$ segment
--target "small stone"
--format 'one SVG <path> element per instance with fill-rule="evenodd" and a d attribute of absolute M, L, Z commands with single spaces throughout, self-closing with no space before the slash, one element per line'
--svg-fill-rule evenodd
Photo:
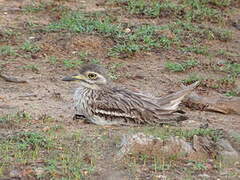
<path fill-rule="evenodd" d="M 15 169 L 16 170 L 12 170 L 9 174 L 10 177 L 12 178 L 17 177 L 21 177 L 21 172 L 20 171 Z"/>
<path fill-rule="evenodd" d="M 34 170 L 37 177 L 38 176 L 42 176 L 44 173 L 45 172 L 43 168 L 41 167 L 39 167 Z"/>
<path fill-rule="evenodd" d="M 198 176 L 202 178 L 207 179 L 211 177 L 207 174 L 199 174 Z"/>
<path fill-rule="evenodd" d="M 7 15 L 9 13 L 5 12 L 4 11 L 4 15 Z"/>
<path fill-rule="evenodd" d="M 131 31 L 131 29 L 129 28 L 127 28 L 125 29 L 124 30 L 125 33 L 130 33 Z"/>
<path fill-rule="evenodd" d="M 161 175 L 156 175 L 155 177 L 158 179 L 162 180 L 166 180 L 167 178 L 167 176 Z"/>

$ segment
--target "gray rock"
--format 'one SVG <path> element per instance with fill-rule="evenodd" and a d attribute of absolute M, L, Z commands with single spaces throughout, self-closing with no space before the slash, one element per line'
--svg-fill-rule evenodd
<path fill-rule="evenodd" d="M 116 157 L 120 159 L 129 154 L 145 154 L 149 156 L 166 157 L 164 158 L 170 157 L 173 155 L 179 158 L 185 158 L 189 160 L 194 160 L 201 161 L 208 160 L 215 155 L 225 161 L 223 162 L 232 165 L 239 160 L 239 154 L 231 145 L 229 141 L 224 139 L 220 139 L 217 143 L 213 141 L 210 137 L 206 136 L 200 136 L 194 135 L 192 142 L 187 142 L 185 138 L 181 138 L 177 136 L 173 136 L 168 138 L 164 140 L 156 137 L 146 135 L 142 133 L 139 133 L 131 135 L 125 135 L 122 139 L 120 146 L 120 150 Z"/>
<path fill-rule="evenodd" d="M 224 164 L 228 165 L 233 164 L 238 161 L 240 160 L 240 156 L 238 152 L 234 149 L 228 140 L 224 139 L 220 139 L 217 143 L 219 150 L 219 159 L 220 157 L 222 161 L 223 159 Z"/>

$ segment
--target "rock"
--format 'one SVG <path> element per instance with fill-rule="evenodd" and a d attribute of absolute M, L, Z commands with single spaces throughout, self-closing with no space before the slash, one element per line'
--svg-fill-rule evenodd
<path fill-rule="evenodd" d="M 151 153 L 154 149 L 154 146 L 158 146 L 159 147 L 163 146 L 163 140 L 156 138 L 152 136 L 146 136 L 145 134 L 141 133 L 136 133 L 138 134 L 130 135 L 129 136 L 127 135 L 123 136 L 120 146 L 121 148 L 118 154 L 118 155 L 120 158 L 129 153 L 134 152 L 139 152 L 137 153 L 143 152 L 147 152 L 151 154 Z"/>
<path fill-rule="evenodd" d="M 124 156 L 128 154 L 145 154 L 149 156 L 165 157 L 165 158 L 173 156 L 175 156 L 183 158 L 187 158 L 193 160 L 204 160 L 208 158 L 208 151 L 203 151 L 204 148 L 203 148 L 201 143 L 199 143 L 200 141 L 205 142 L 205 141 L 209 144 L 211 143 L 206 140 L 202 140 L 203 139 L 199 137 L 199 138 L 195 137 L 195 148 L 198 150 L 194 150 L 192 145 L 183 138 L 181 138 L 177 136 L 173 137 L 169 137 L 168 139 L 164 140 L 152 136 L 148 136 L 142 133 L 137 133 L 137 134 L 126 136 L 123 137 L 120 146 L 120 150 L 118 154 L 118 158 L 122 158 Z"/>
<path fill-rule="evenodd" d="M 220 139 L 217 143 L 219 151 L 219 158 L 223 161 L 225 165 L 231 165 L 240 160 L 240 156 L 238 152 L 234 149 L 228 140 L 224 139 Z"/>
<path fill-rule="evenodd" d="M 194 151 L 195 152 L 188 156 L 192 157 L 189 159 L 196 159 L 194 160 L 198 159 L 200 160 L 203 159 L 208 159 L 209 155 L 214 153 L 215 146 L 214 145 L 213 140 L 212 142 L 211 138 L 207 137 L 194 135 L 193 138 L 192 146 L 193 146 Z"/>
<path fill-rule="evenodd" d="M 185 156 L 194 152 L 191 145 L 188 143 L 187 143 L 185 139 L 182 139 L 177 136 L 175 137 L 171 137 L 165 141 L 163 146 L 162 148 L 164 153 L 171 155 L 173 154 L 177 154 Z"/>
<path fill-rule="evenodd" d="M 166 159 L 173 156 L 178 158 L 197 161 L 204 161 L 208 160 L 212 158 L 221 158 L 225 163 L 229 164 L 234 165 L 235 162 L 239 161 L 239 154 L 226 139 L 221 139 L 217 142 L 213 141 L 210 137 L 206 136 L 200 136 L 194 135 L 192 141 L 193 142 L 187 142 L 185 138 L 181 138 L 177 136 L 173 136 L 163 140 L 159 138 L 151 136 L 146 135 L 142 133 L 139 133 L 131 135 L 125 135 L 122 139 L 120 146 L 120 150 L 118 154 L 117 153 L 117 158 L 120 159 L 127 155 L 133 154 L 135 155 L 142 154 L 146 155 L 150 157 L 153 156 L 161 158 L 163 157 Z"/>
<path fill-rule="evenodd" d="M 205 97 L 198 95 L 195 93 L 191 93 L 186 99 L 185 97 L 184 103 L 186 106 L 192 109 L 195 109 L 204 111 L 208 111 L 217 112 L 225 114 L 236 114 L 240 115 L 240 107 L 239 109 L 240 103 L 240 97 L 227 97 L 219 95 L 216 97 Z"/>

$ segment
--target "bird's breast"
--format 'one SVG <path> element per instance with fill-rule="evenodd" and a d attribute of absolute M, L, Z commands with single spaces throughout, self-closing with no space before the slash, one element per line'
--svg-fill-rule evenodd
<path fill-rule="evenodd" d="M 81 87 L 77 89 L 76 90 L 74 94 L 74 98 L 76 113 L 81 114 L 87 116 L 91 116 L 91 110 L 89 105 L 92 103 L 93 99 L 92 99 L 93 97 L 92 90 L 91 90 L 87 88 L 83 88 Z"/>

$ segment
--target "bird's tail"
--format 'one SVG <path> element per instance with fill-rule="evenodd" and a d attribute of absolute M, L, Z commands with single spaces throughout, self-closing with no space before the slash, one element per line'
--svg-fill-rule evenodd
<path fill-rule="evenodd" d="M 199 81 L 196 82 L 186 87 L 182 90 L 176 92 L 163 97 L 161 97 L 158 99 L 158 103 L 162 110 L 172 111 L 176 111 L 179 105 L 185 96 L 188 94 L 193 90 L 199 85 Z"/>

